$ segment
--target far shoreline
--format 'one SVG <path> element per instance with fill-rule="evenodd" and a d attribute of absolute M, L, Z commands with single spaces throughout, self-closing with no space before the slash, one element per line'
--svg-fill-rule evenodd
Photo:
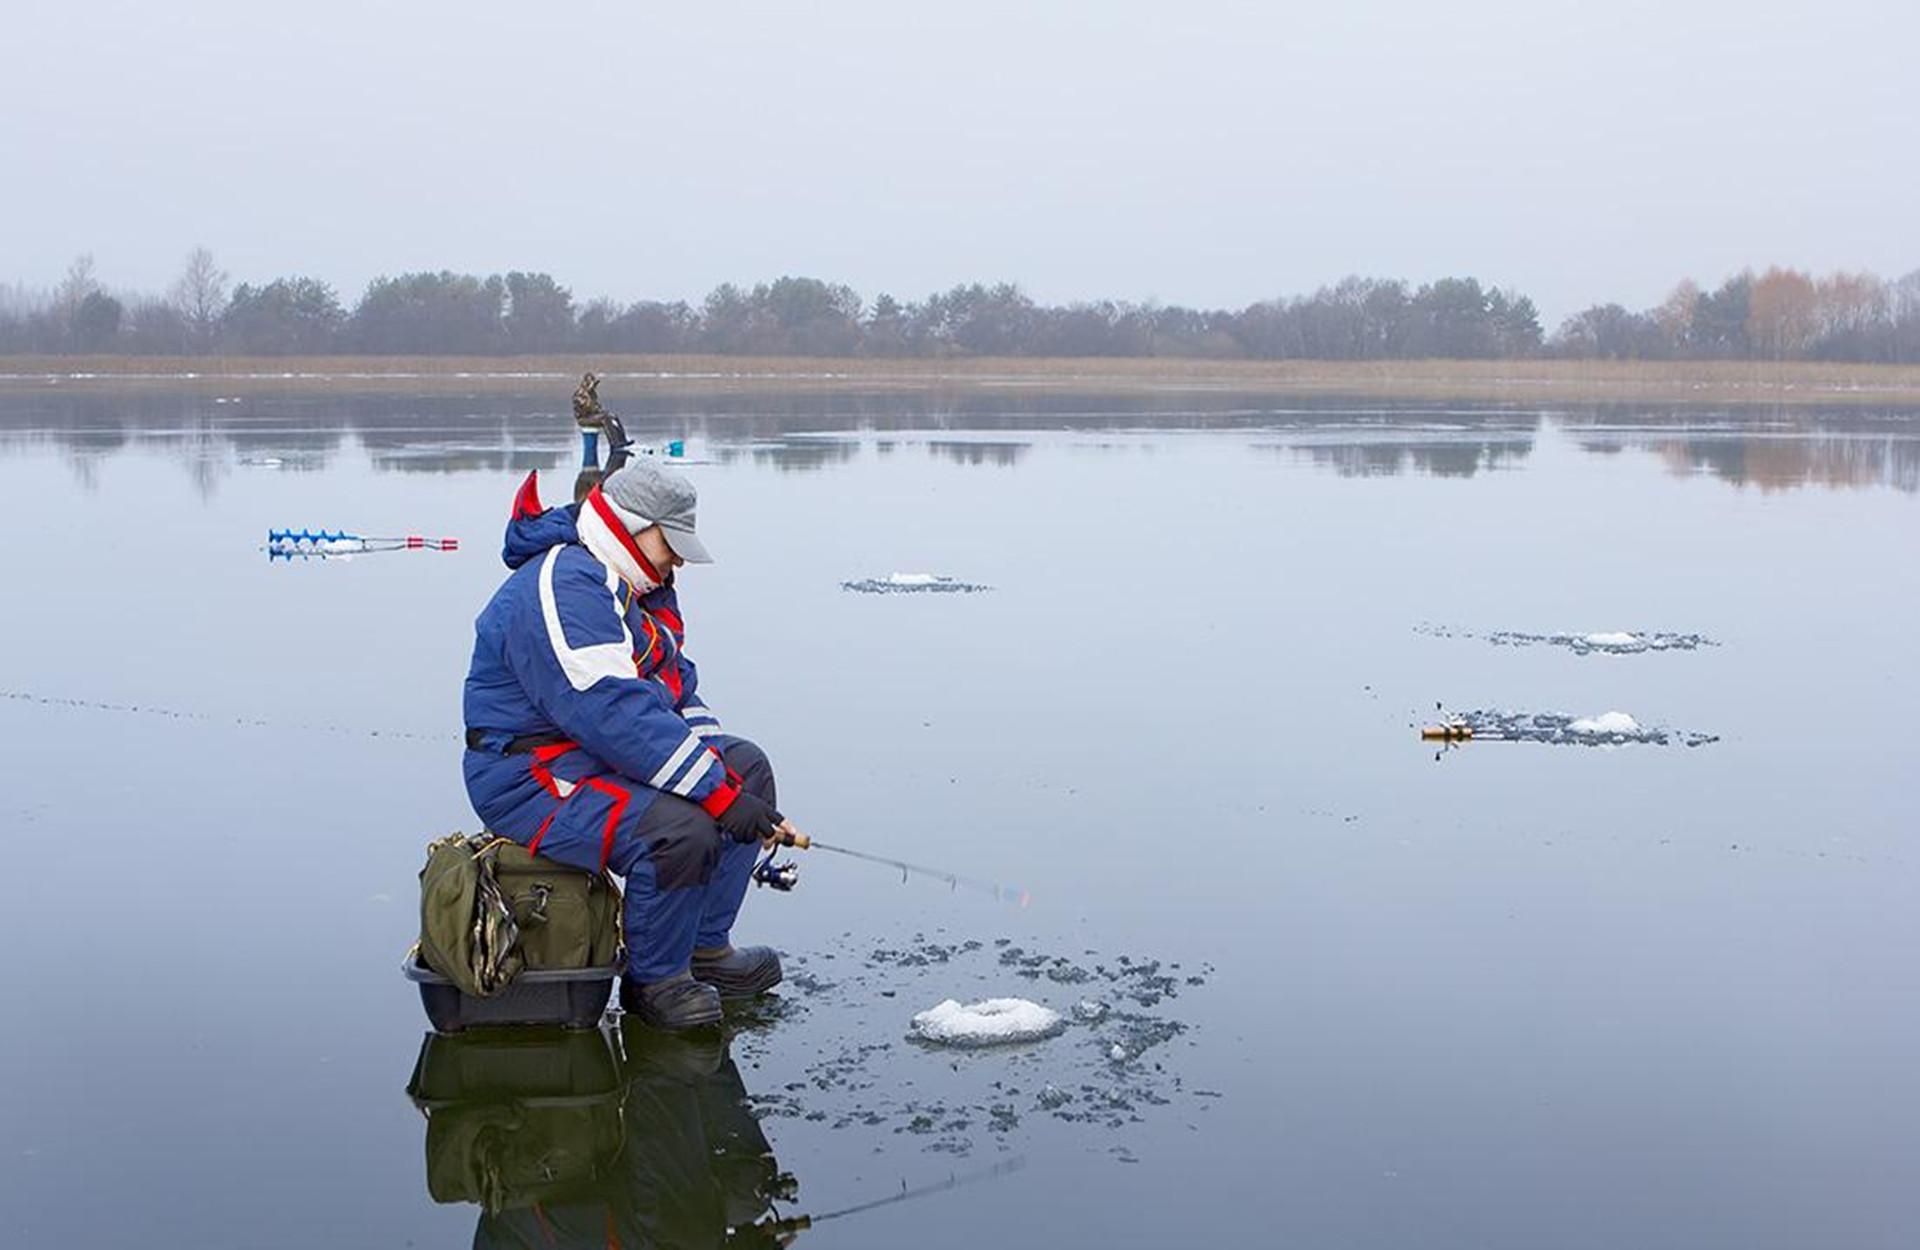
<path fill-rule="evenodd" d="M 1542 405 L 1624 403 L 1798 406 L 1920 406 L 1920 366 L 1809 362 L 1715 361 L 1462 360 L 1282 361 L 1175 358 L 871 358 L 606 355 L 505 357 L 314 356 L 268 357 L 0 356 L 0 394 L 47 388 L 87 389 L 161 385 L 225 395 L 325 390 L 439 393 L 553 388 L 562 404 L 580 374 L 590 369 L 603 375 L 603 400 L 640 387 L 665 393 L 1040 390 L 1093 394 L 1230 392 L 1265 397 L 1333 397 Z"/>

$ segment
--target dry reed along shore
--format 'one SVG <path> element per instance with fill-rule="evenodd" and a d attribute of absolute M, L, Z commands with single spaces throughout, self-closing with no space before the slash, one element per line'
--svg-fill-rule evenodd
<path fill-rule="evenodd" d="M 829 390 L 1048 388 L 1091 394 L 1218 391 L 1271 396 L 1338 396 L 1537 405 L 1631 402 L 1708 404 L 1920 406 L 1920 366 L 1741 361 L 1662 362 L 1535 360 L 1256 361 L 1155 358 L 1073 358 L 873 359 L 567 355 L 481 358 L 368 356 L 287 358 L 0 357 L 0 388 L 178 386 L 225 394 L 304 390 L 431 391 L 522 390 L 546 377 L 561 391 L 588 368 L 620 383 L 644 382 L 670 391 Z"/>

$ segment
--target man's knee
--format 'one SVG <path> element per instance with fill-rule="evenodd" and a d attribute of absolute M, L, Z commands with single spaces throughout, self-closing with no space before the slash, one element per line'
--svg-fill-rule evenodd
<path fill-rule="evenodd" d="M 615 858 L 625 862 L 612 864 L 616 872 L 627 873 L 635 859 L 643 856 L 652 863 L 655 885 L 661 889 L 676 889 L 705 884 L 711 876 L 722 849 L 722 837 L 715 822 L 699 806 L 673 795 L 657 796 L 639 820 L 631 838 L 624 838 Z"/>
<path fill-rule="evenodd" d="M 756 744 L 748 740 L 736 738 L 729 742 L 723 752 L 724 763 L 742 779 L 743 788 L 770 803 L 777 805 L 776 786 L 772 765 L 765 752 Z"/>

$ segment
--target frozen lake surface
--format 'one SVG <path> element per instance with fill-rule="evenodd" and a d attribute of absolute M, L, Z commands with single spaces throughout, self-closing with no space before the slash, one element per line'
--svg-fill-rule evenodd
<path fill-rule="evenodd" d="M 735 1018 L 725 1051 L 650 1038 L 423 1048 L 424 1016 L 396 968 L 414 930 L 414 881 L 428 840 L 474 823 L 459 782 L 459 687 L 514 487 L 533 468 L 549 501 L 570 496 L 579 456 L 562 383 L 426 396 L 222 381 L 203 398 L 166 383 L 0 385 L 0 506 L 11 542 L 0 711 L 10 763 L 0 804 L 25 856 L 13 884 L 0 1218 L 6 1244 L 256 1246 L 598 1244 L 720 1244 L 725 1225 L 884 1204 L 801 1231 L 799 1245 L 969 1247 L 1032 1226 L 1105 1245 L 1896 1247 L 1920 1230 L 1920 1081 L 1914 631 L 1920 612 L 1920 412 L 1314 404 L 1226 394 L 899 393 L 603 394 L 643 440 L 686 439 L 714 563 L 684 576 L 689 642 L 708 702 L 776 761 L 785 811 L 828 842 L 1022 888 L 1026 905 L 814 851 L 793 894 L 750 897 L 738 935 L 790 953 L 780 997 Z M 1437 707 L 1608 712 L 1718 737 L 1696 750 L 1483 742 L 1437 752 L 1416 734 Z M 909 1021 L 933 1003 L 1025 998 L 1062 1015 L 1058 1037 L 959 1051 L 908 1040 Z M 279 528 L 458 537 L 460 549 L 269 562 L 264 535 Z M 845 593 L 892 570 L 930 570 L 992 593 Z M 532 1128 L 502 1136 L 479 1111 L 541 1081 Z"/>

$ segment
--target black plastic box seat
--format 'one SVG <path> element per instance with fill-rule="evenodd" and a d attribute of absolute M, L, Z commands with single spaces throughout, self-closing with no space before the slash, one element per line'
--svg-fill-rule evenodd
<path fill-rule="evenodd" d="M 419 962 L 411 952 L 403 962 L 402 973 L 418 986 L 422 1003 L 433 1027 L 441 1033 L 457 1033 L 467 1029 L 542 1025 L 591 1030 L 599 1025 L 612 993 L 613 982 L 620 970 L 617 965 L 578 969 L 522 970 L 501 993 L 485 999 L 464 994 L 449 980 Z"/>
<path fill-rule="evenodd" d="M 605 1197 L 624 1143 L 622 1108 L 625 1091 L 617 1044 L 607 1030 L 521 1029 L 426 1034 L 407 1091 L 426 1119 L 425 1154 L 428 1192 L 437 1203 L 478 1203 L 492 1214 L 556 1203 L 597 1202 Z"/>
<path fill-rule="evenodd" d="M 460 1037 L 430 1031 L 423 1038 L 406 1092 L 422 1110 L 433 1112 L 467 1104 L 510 1102 L 563 1106 L 620 1094 L 624 1088 L 618 1044 L 608 1030 L 564 1030 L 548 1028 L 474 1032 Z"/>

